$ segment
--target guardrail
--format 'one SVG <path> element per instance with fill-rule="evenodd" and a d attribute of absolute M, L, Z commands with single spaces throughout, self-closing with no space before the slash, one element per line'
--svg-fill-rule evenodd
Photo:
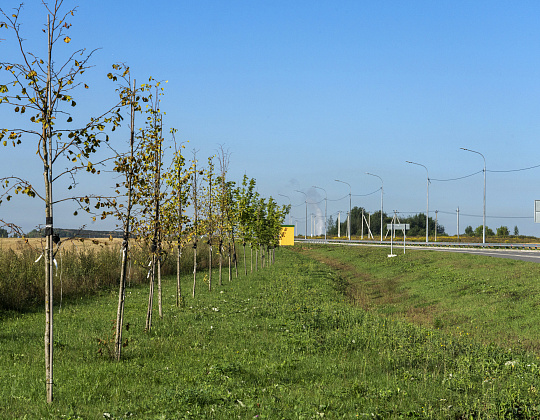
<path fill-rule="evenodd" d="M 480 243 L 444 242 L 427 242 L 406 241 L 404 245 L 411 247 L 443 247 L 466 248 L 484 248 L 527 250 L 536 250 L 540 249 L 540 243 Z M 328 240 L 309 238 L 311 239 L 295 238 L 295 242 L 314 243 L 323 244 L 327 243 L 359 245 L 384 246 L 391 246 L 391 241 L 362 240 L 354 240 L 326 239 Z M 394 247 L 404 243 L 398 239 L 394 243 Z"/>

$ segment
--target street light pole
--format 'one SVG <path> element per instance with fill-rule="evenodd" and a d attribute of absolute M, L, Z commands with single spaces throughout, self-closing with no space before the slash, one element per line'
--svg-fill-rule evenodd
<path fill-rule="evenodd" d="M 334 181 L 338 182 L 343 183 L 348 185 L 350 190 L 349 194 L 350 202 L 349 214 L 348 223 L 348 239 L 351 240 L 351 220 L 352 214 L 351 216 L 352 197 L 352 192 L 351 185 L 348 183 L 337 179 Z"/>
<path fill-rule="evenodd" d="M 327 241 L 327 194 L 326 190 L 320 187 L 314 186 L 311 187 L 315 188 L 320 189 L 324 191 L 325 193 L 325 219 L 324 223 L 325 229 L 325 241 Z"/>
<path fill-rule="evenodd" d="M 292 209 L 292 206 L 291 201 L 289 196 L 285 195 L 279 193 L 277 194 L 288 199 L 289 200 L 289 204 Z M 289 212 L 289 226 L 291 223 L 291 218 L 290 209 Z"/>
<path fill-rule="evenodd" d="M 379 178 L 381 181 L 381 224 L 380 228 L 381 238 L 381 243 L 383 240 L 383 194 L 384 184 L 382 179 L 380 176 L 370 173 L 366 172 L 367 175 L 370 175 Z"/>
<path fill-rule="evenodd" d="M 484 170 L 483 168 L 484 176 L 484 183 L 483 202 L 483 244 L 487 243 L 486 242 L 486 161 L 484 155 L 480 152 L 464 148 L 460 148 L 460 149 L 474 153 L 478 154 L 483 157 L 484 163 Z"/>
<path fill-rule="evenodd" d="M 426 222 L 426 243 L 430 242 L 429 241 L 429 190 L 429 175 L 428 170 L 426 166 L 422 164 L 410 161 L 406 161 L 406 163 L 412 164 L 424 167 L 426 171 L 427 175 L 427 201 Z"/>
<path fill-rule="evenodd" d="M 308 221 L 307 214 L 307 194 L 301 191 L 297 190 L 294 191 L 304 194 L 305 198 L 305 206 L 306 204 L 305 213 L 305 239 L 307 239 L 307 225 Z"/>

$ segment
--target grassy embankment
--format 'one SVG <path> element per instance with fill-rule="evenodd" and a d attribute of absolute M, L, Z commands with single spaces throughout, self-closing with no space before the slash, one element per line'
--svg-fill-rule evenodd
<path fill-rule="evenodd" d="M 325 263 L 337 270 L 344 280 L 351 283 L 350 294 L 358 305 L 379 314 L 450 332 L 473 335 L 484 342 L 494 342 L 502 346 L 522 348 L 540 352 L 540 314 L 537 309 L 540 304 L 540 264 L 506 259 L 430 251 L 408 251 L 404 256 L 399 249 L 397 258 L 387 258 L 389 249 L 376 249 L 368 247 L 304 246 L 295 247 L 300 252 Z"/>
<path fill-rule="evenodd" d="M 517 236 L 486 236 L 486 243 L 492 243 L 536 243 L 540 242 L 539 238 L 532 236 L 519 235 Z M 483 239 L 482 236 L 472 236 L 460 235 L 459 238 L 455 235 L 451 236 L 445 235 L 437 235 L 437 241 L 434 240 L 434 236 L 430 236 L 429 240 L 433 243 L 442 242 L 471 243 L 482 243 Z M 406 237 L 407 241 L 425 242 L 425 236 L 411 236 L 407 235 Z M 328 236 L 328 239 L 343 240 L 347 239 L 346 235 L 341 235 L 340 237 L 334 236 Z M 403 236 L 399 230 L 396 234 L 396 241 L 403 241 Z M 308 237 L 308 239 L 324 239 L 324 235 L 320 236 Z M 363 238 L 360 235 L 351 237 L 352 240 L 360 240 Z M 374 235 L 374 240 L 376 241 L 380 240 L 380 235 Z M 363 240 L 370 240 L 367 235 L 364 235 Z M 390 237 L 386 236 L 384 240 L 390 242 Z M 304 235 L 300 235 L 296 238 L 303 239 Z"/>
<path fill-rule="evenodd" d="M 527 339 L 527 328 L 516 328 L 515 346 L 495 346 L 486 342 L 527 319 L 504 316 L 513 308 L 521 305 L 521 300 L 531 303 L 539 288 L 528 280 L 539 273 L 537 267 L 527 263 L 466 256 L 446 257 L 426 251 L 409 252 L 406 256 L 388 260 L 386 249 L 312 247 L 298 246 L 291 250 L 280 250 L 276 265 L 207 292 L 202 277 L 196 299 L 187 296 L 185 308 L 174 307 L 174 281 L 165 281 L 165 319 L 155 318 L 155 327 L 146 334 L 143 330 L 148 288 L 141 286 L 129 288 L 126 306 L 126 322 L 130 323 L 123 362 L 116 363 L 107 358 L 107 347 L 97 342 L 111 337 L 117 294 L 104 292 L 98 297 L 65 301 L 62 312 L 56 314 L 55 403 L 46 406 L 43 361 L 43 313 L 5 316 L 2 320 L 0 347 L 0 402 L 3 417 L 118 418 L 354 418 L 538 418 L 539 357 L 519 349 L 519 338 Z M 447 307 L 452 300 L 459 301 L 462 309 L 484 303 L 486 319 L 451 316 L 459 307 Z M 406 308 L 427 309 L 424 317 L 413 316 Z M 409 317 L 430 327 L 415 325 L 399 318 Z M 441 308 L 450 315 L 437 318 L 435 308 Z M 184 291 L 191 285 L 191 275 L 184 277 Z M 462 325 L 472 327 L 460 334 L 456 327 Z M 491 326 L 482 322 L 496 316 Z M 523 314 L 534 315 L 526 307 Z"/>

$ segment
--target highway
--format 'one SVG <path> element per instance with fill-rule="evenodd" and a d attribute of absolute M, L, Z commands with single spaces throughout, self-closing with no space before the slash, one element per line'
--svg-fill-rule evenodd
<path fill-rule="evenodd" d="M 406 250 L 419 249 L 443 252 L 453 252 L 487 256 L 499 258 L 505 258 L 540 263 L 540 244 L 524 244 L 492 243 L 483 244 L 479 243 L 434 242 L 426 244 L 426 243 L 406 241 L 405 246 Z M 352 246 L 378 246 L 391 247 L 390 241 L 345 240 L 338 240 L 332 239 L 325 242 L 329 244 Z M 398 255 L 403 251 L 403 241 L 399 239 L 393 242 L 394 253 Z M 307 239 L 295 238 L 295 242 L 315 243 L 324 244 L 324 239 Z"/>

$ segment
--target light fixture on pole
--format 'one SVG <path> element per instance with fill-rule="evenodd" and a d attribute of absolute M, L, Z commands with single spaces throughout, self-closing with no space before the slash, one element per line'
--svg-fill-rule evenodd
<path fill-rule="evenodd" d="M 426 222 L 426 243 L 430 242 L 429 241 L 429 183 L 430 183 L 428 170 L 426 166 L 422 164 L 410 161 L 406 161 L 406 163 L 422 166 L 426 171 L 427 175 L 427 201 Z"/>
<path fill-rule="evenodd" d="M 379 178 L 381 181 L 381 224 L 380 229 L 381 239 L 381 243 L 383 240 L 383 197 L 384 191 L 383 193 L 384 188 L 384 184 L 382 179 L 380 176 L 370 173 L 366 172 L 367 175 L 373 176 Z"/>
<path fill-rule="evenodd" d="M 279 193 L 277 194 L 288 199 L 289 201 L 289 206 L 292 208 L 290 197 L 287 196 Z M 290 209 L 289 212 L 289 226 L 291 223 L 291 218 Z"/>
<path fill-rule="evenodd" d="M 484 183 L 483 202 L 483 244 L 487 243 L 486 242 L 486 162 L 485 158 L 483 154 L 477 151 L 472 150 L 465 148 L 461 148 L 459 149 L 463 150 L 478 154 L 483 157 L 484 163 L 484 170 L 483 168 L 484 176 Z"/>
<path fill-rule="evenodd" d="M 297 190 L 294 191 L 304 194 L 305 198 L 305 206 L 306 204 L 305 210 L 306 214 L 305 215 L 305 239 L 307 239 L 307 225 L 308 221 L 307 214 L 307 194 L 301 191 Z"/>
<path fill-rule="evenodd" d="M 327 194 L 326 190 L 320 187 L 314 186 L 311 187 L 315 188 L 320 189 L 324 191 L 325 193 L 325 217 L 324 224 L 325 230 L 324 234 L 325 238 L 325 242 L 327 239 Z"/>
<path fill-rule="evenodd" d="M 350 190 L 349 194 L 350 202 L 349 214 L 348 221 L 348 239 L 351 240 L 351 220 L 352 214 L 351 216 L 352 197 L 352 191 L 351 186 L 349 183 L 336 179 L 334 180 L 337 182 L 343 183 L 348 185 Z"/>

